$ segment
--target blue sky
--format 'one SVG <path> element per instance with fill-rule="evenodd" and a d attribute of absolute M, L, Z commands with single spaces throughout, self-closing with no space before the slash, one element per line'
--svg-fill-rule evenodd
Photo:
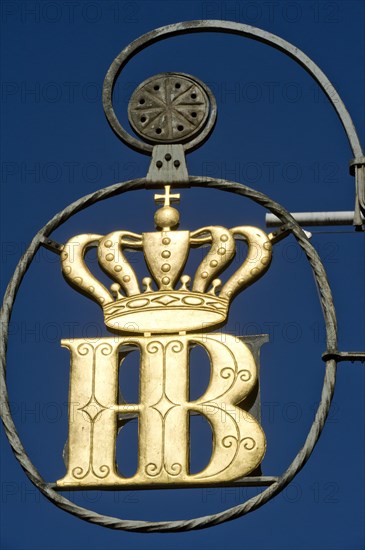
<path fill-rule="evenodd" d="M 169 23 L 195 19 L 227 19 L 256 26 L 278 35 L 300 48 L 319 65 L 339 91 L 361 137 L 364 133 L 364 2 L 247 1 L 146 1 L 12 2 L 4 0 L 1 6 L 2 38 L 2 80 L 1 281 L 3 290 L 33 234 L 58 211 L 81 196 L 115 182 L 145 176 L 150 159 L 129 149 L 114 136 L 102 112 L 101 85 L 110 63 L 123 47 L 145 32 Z M 189 173 L 236 180 L 265 193 L 291 211 L 353 210 L 354 182 L 347 169 L 352 154 L 342 127 L 327 99 L 307 73 L 287 57 L 268 46 L 237 36 L 206 33 L 175 38 L 155 45 L 138 55 L 123 72 L 116 90 L 116 111 L 127 126 L 126 109 L 130 94 L 141 81 L 162 71 L 190 72 L 210 86 L 218 102 L 218 123 L 208 143 L 187 157 Z M 265 550 L 356 550 L 364 547 L 364 370 L 360 363 L 339 365 L 336 390 L 329 420 L 308 464 L 283 493 L 253 514 L 207 530 L 176 534 L 140 534 L 112 531 L 86 523 L 56 508 L 33 488 L 14 457 L 2 429 L 1 438 L 1 548 L 12 550 L 213 548 Z M 265 277 L 234 300 L 226 330 L 241 335 L 269 333 L 271 342 L 262 347 L 261 366 L 262 424 L 269 443 L 262 467 L 265 475 L 281 475 L 305 441 L 322 388 L 324 366 L 320 358 L 325 348 L 323 321 L 313 276 L 303 254 L 291 236 L 275 246 L 273 263 Z M 48 482 L 64 476 L 62 451 L 67 435 L 68 353 L 60 347 L 60 338 L 107 335 L 99 307 L 67 286 L 61 275 L 57 257 L 41 249 L 24 281 L 13 312 L 8 357 L 8 385 L 14 420 L 30 458 Z M 345 229 L 313 228 L 312 243 L 321 255 L 334 295 L 339 327 L 339 350 L 365 350 L 364 293 L 364 234 Z M 89 509 L 127 519 L 161 520 L 196 517 L 224 510 L 244 501 L 258 490 L 227 489 L 152 491 L 117 493 L 82 493 L 69 497 Z M 105 201 L 77 215 L 53 233 L 59 243 L 83 232 L 107 233 L 113 230 L 152 231 L 154 207 L 152 191 L 139 191 Z M 194 229 L 208 225 L 255 225 L 265 230 L 265 210 L 243 198 L 204 189 L 182 190 L 181 228 Z M 210 435 L 204 422 L 198 420 L 192 428 L 195 467 L 207 462 Z M 127 472 L 135 465 L 136 429 L 131 426 L 118 444 L 118 458 Z M 196 357 L 196 388 L 203 390 L 207 367 L 202 357 Z M 122 378 L 126 393 L 133 397 L 133 363 L 129 364 L 132 379 Z"/>

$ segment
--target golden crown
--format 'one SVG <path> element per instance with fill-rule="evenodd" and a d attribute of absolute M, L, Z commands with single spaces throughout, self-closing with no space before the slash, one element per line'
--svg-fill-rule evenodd
<path fill-rule="evenodd" d="M 176 229 L 179 222 L 179 212 L 170 205 L 170 200 L 179 196 L 170 194 L 170 186 L 165 186 L 164 206 L 155 213 L 155 221 L 158 231 L 139 234 L 126 231 L 115 231 L 104 236 L 96 234 L 84 234 L 75 236 L 66 243 L 61 255 L 62 271 L 68 282 L 78 290 L 89 296 L 102 306 L 106 325 L 110 328 L 124 332 L 151 333 L 173 333 L 203 329 L 221 324 L 226 320 L 230 303 L 235 295 L 246 288 L 265 273 L 271 263 L 272 245 L 266 233 L 255 227 L 245 226 L 228 229 L 218 226 L 207 226 L 192 232 Z M 218 276 L 231 262 L 236 254 L 236 238 L 245 240 L 248 246 L 247 256 L 242 264 L 223 286 Z M 90 271 L 85 262 L 85 254 L 90 247 L 97 247 L 98 259 L 101 268 L 115 281 L 108 290 Z M 146 276 L 142 281 L 144 292 L 140 287 L 136 274 L 124 254 L 127 249 L 141 250 L 152 278 Z M 210 245 L 209 251 L 200 264 L 191 284 L 191 277 L 182 273 L 188 257 L 190 248 Z M 159 289 L 153 290 L 153 279 Z M 180 278 L 180 288 L 176 288 Z"/>

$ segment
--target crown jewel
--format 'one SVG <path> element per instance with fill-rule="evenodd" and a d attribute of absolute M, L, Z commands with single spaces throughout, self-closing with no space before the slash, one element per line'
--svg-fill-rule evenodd
<path fill-rule="evenodd" d="M 170 193 L 170 186 L 165 185 L 165 195 L 154 195 L 157 202 L 164 201 L 164 205 L 157 210 L 154 218 L 158 231 L 140 234 L 124 231 L 115 231 L 104 236 L 96 234 L 77 235 L 66 243 L 61 255 L 63 274 L 70 284 L 102 305 L 106 325 L 110 328 L 124 332 L 151 333 L 175 333 L 202 329 L 222 324 L 227 319 L 229 304 L 236 294 L 246 288 L 263 275 L 270 265 L 272 245 L 267 235 L 256 227 L 242 226 L 229 229 L 219 226 L 206 226 L 195 231 L 177 230 L 180 214 L 170 203 L 178 200 L 180 195 Z M 236 238 L 245 240 L 248 246 L 247 258 L 223 286 L 217 277 L 232 261 L 236 253 Z M 90 247 L 97 247 L 99 265 L 114 281 L 109 290 L 93 276 L 85 262 L 84 256 Z M 142 290 L 135 273 L 124 254 L 125 249 L 141 250 L 152 278 L 146 276 L 142 281 Z M 211 245 L 209 251 L 200 264 L 193 279 L 187 275 L 182 275 L 191 247 Z M 157 290 L 153 289 L 153 280 L 157 286 Z"/>

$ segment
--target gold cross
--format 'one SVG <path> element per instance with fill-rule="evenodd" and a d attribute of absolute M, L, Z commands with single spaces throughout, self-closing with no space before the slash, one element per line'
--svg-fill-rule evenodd
<path fill-rule="evenodd" d="M 159 194 L 155 194 L 154 197 L 154 201 L 155 199 L 156 203 L 160 203 L 164 202 L 164 206 L 170 206 L 171 201 L 172 202 L 174 203 L 179 202 L 180 198 L 180 194 L 179 193 L 175 194 L 170 194 L 171 185 L 165 185 L 165 194 L 163 195 Z"/>

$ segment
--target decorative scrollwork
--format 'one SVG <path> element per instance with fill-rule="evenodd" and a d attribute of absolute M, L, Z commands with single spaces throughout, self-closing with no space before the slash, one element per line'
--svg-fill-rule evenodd
<path fill-rule="evenodd" d="M 254 439 L 251 437 L 246 437 L 241 440 L 241 443 L 246 450 L 252 450 L 256 447 L 256 443 Z"/>
<path fill-rule="evenodd" d="M 247 369 L 243 369 L 238 372 L 238 374 L 239 378 L 244 382 L 248 382 L 252 377 L 252 373 L 248 370 Z"/>
<path fill-rule="evenodd" d="M 179 463 L 174 463 L 170 466 L 164 465 L 164 468 L 167 473 L 172 476 L 178 476 L 182 471 L 182 465 Z"/>
<path fill-rule="evenodd" d="M 220 374 L 221 378 L 226 379 L 228 379 L 235 375 L 235 372 L 233 368 L 229 367 L 224 367 L 220 372 Z"/>
<path fill-rule="evenodd" d="M 90 351 L 94 349 L 92 345 L 89 343 L 82 343 L 77 347 L 77 351 L 80 355 L 84 356 L 88 354 Z"/>
<path fill-rule="evenodd" d="M 155 477 L 159 475 L 162 469 L 162 467 L 159 468 L 156 463 L 150 463 L 146 465 L 145 470 L 146 474 L 151 477 Z"/>
<path fill-rule="evenodd" d="M 159 350 L 164 349 L 164 347 L 162 343 L 159 341 L 155 340 L 153 341 L 148 343 L 146 350 L 149 352 L 147 353 L 153 354 L 157 353 Z"/>
<path fill-rule="evenodd" d="M 222 445 L 226 448 L 230 448 L 234 443 L 237 447 L 238 445 L 238 438 L 232 435 L 227 435 L 229 436 L 225 436 L 222 440 Z"/>
<path fill-rule="evenodd" d="M 166 346 L 166 350 L 170 348 L 173 353 L 177 353 L 181 352 L 184 346 L 182 342 L 178 340 L 172 340 L 174 341 L 169 341 L 167 345 Z"/>
<path fill-rule="evenodd" d="M 97 477 L 100 479 L 104 479 L 105 478 L 109 475 L 110 471 L 110 467 L 106 465 L 101 465 L 98 469 L 100 473 L 97 473 L 94 468 L 93 466 L 92 471 L 92 473 Z"/>
<path fill-rule="evenodd" d="M 79 466 L 77 467 L 75 467 L 72 471 L 72 475 L 77 479 L 82 479 L 86 477 L 90 470 L 90 466 L 85 472 L 85 469 Z"/>
<path fill-rule="evenodd" d="M 98 345 L 95 349 L 95 351 L 98 351 L 100 348 L 102 355 L 106 356 L 110 355 L 113 351 L 113 347 L 111 344 L 104 342 L 103 343 Z"/>

